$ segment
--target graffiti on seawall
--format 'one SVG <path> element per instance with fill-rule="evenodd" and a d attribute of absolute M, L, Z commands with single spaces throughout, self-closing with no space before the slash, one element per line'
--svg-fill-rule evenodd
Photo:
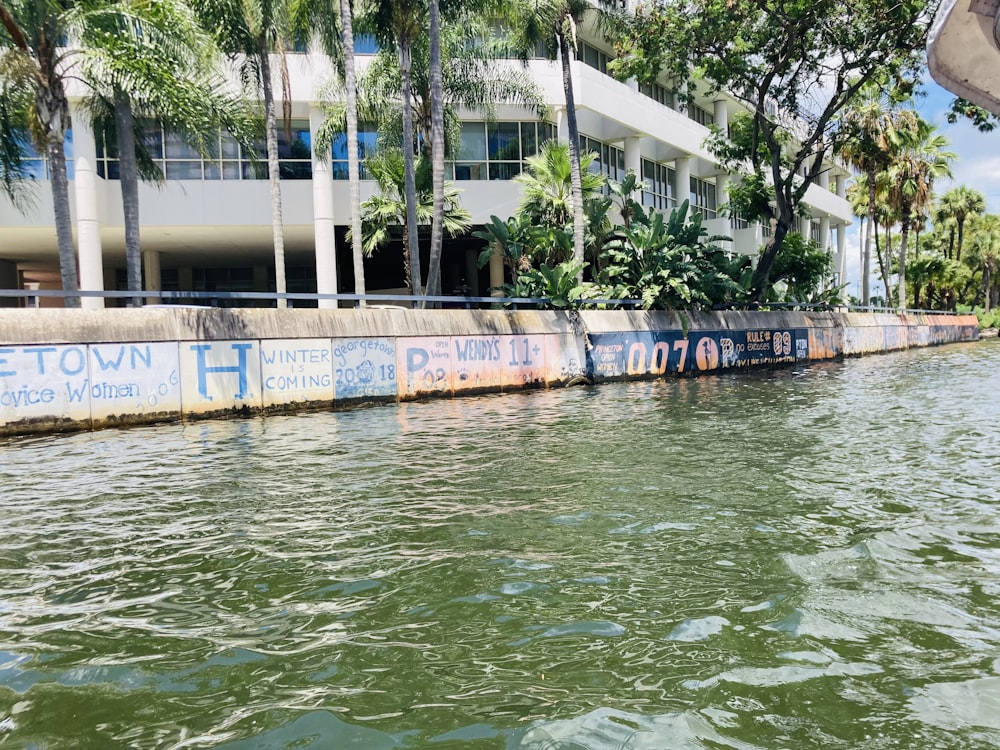
<path fill-rule="evenodd" d="M 706 331 L 691 332 L 686 336 L 680 331 L 656 331 L 597 333 L 588 334 L 591 345 L 589 355 L 593 376 L 597 379 L 616 379 L 621 377 L 697 373 L 730 368 L 791 363 L 809 358 L 809 338 L 807 329 L 766 329 L 760 330 Z"/>

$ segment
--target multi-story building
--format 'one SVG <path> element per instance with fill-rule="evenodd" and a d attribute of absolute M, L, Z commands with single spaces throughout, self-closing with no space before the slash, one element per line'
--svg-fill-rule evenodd
<path fill-rule="evenodd" d="M 269 182 L 236 143 L 220 136 L 219 159 L 205 159 L 171 134 L 153 126 L 146 137 L 167 179 L 162 185 L 140 185 L 140 215 L 145 289 L 264 292 L 275 289 Z M 611 51 L 593 28 L 584 27 L 578 57 L 571 66 L 582 147 L 599 155 L 593 166 L 617 180 L 633 169 L 647 184 L 642 203 L 667 211 L 686 199 L 703 214 L 709 234 L 731 236 L 733 250 L 756 255 L 771 228 L 720 215 L 732 177 L 723 171 L 704 144 L 713 124 L 724 129 L 740 105 L 727 97 L 695 97 L 693 104 L 678 105 L 666 86 L 622 83 L 606 74 Z M 351 252 L 345 236 L 350 223 L 346 147 L 336 144 L 330 160 L 317 160 L 310 146 L 323 118 L 317 91 L 335 74 L 329 59 L 317 53 L 289 54 L 292 103 L 291 131 L 280 134 L 287 287 L 289 292 L 354 292 Z M 550 107 L 545 121 L 518 107 L 501 106 L 496 121 L 486 122 L 476 113 L 464 112 L 460 147 L 446 169 L 462 192 L 461 199 L 477 224 L 516 213 L 521 188 L 512 179 L 541 142 L 550 137 L 568 138 L 560 64 L 537 58 L 528 64 Z M 116 163 L 96 141 L 79 104 L 86 91 L 72 89 L 73 127 L 68 149 L 72 211 L 82 289 L 126 289 L 124 224 Z M 31 163 L 38 182 L 34 205 L 24 214 L 0 197 L 0 288 L 59 288 L 59 270 L 51 200 L 43 158 Z M 843 278 L 845 231 L 853 216 L 844 195 L 848 171 L 834 162 L 805 195 L 811 214 L 800 229 L 834 254 L 835 268 Z M 470 236 L 445 240 L 442 267 L 442 290 L 483 295 L 502 281 L 498 264 L 479 270 L 476 263 L 484 243 Z M 368 292 L 401 292 L 404 283 L 400 249 L 396 244 L 378 252 L 364 264 Z M 362 182 L 362 200 L 376 190 L 373 181 Z M 374 145 L 375 133 L 361 133 L 364 146 Z M 84 298 L 85 307 L 105 304 L 98 298 Z M 371 47 L 360 46 L 361 64 Z M 41 304 L 61 304 L 59 300 L 42 298 Z M 0 296 L 0 304 L 20 303 Z"/>

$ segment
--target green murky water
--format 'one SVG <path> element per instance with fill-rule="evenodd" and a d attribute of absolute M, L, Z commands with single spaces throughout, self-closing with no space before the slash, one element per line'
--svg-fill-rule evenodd
<path fill-rule="evenodd" d="M 170 426 L 0 443 L 0 748 L 523 748 L 531 750 L 657 748 L 1000 748 L 1000 345 L 986 342 L 762 373 L 420 403 L 332 414 Z"/>

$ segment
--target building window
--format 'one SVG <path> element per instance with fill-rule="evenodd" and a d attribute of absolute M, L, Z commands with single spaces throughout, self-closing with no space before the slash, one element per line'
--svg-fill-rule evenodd
<path fill-rule="evenodd" d="M 688 117 L 698 123 L 706 127 L 713 125 L 715 121 L 713 113 L 704 108 L 694 104 L 690 104 L 688 107 Z"/>
<path fill-rule="evenodd" d="M 364 160 L 376 152 L 378 135 L 375 125 L 368 123 L 358 123 L 358 142 L 360 166 L 360 179 L 372 179 L 364 164 Z M 346 133 L 341 133 L 335 137 L 332 144 L 331 163 L 332 176 L 334 180 L 349 180 L 349 165 Z"/>
<path fill-rule="evenodd" d="M 715 219 L 717 216 L 716 193 L 716 186 L 713 182 L 694 177 L 690 177 L 691 208 L 700 211 L 705 219 Z"/>
<path fill-rule="evenodd" d="M 40 153 L 35 149 L 30 136 L 27 132 L 22 131 L 15 134 L 14 138 L 17 142 L 22 156 L 21 163 L 22 173 L 25 179 L 32 180 L 46 180 L 51 178 L 51 171 L 45 153 Z M 71 129 L 67 129 L 64 138 L 64 151 L 67 174 L 68 179 L 73 180 L 75 176 L 73 153 L 73 133 Z"/>
<path fill-rule="evenodd" d="M 586 43 L 581 42 L 579 46 L 578 58 L 587 65 L 607 75 L 608 73 L 608 62 L 614 59 L 614 56 L 604 52 Z"/>
<path fill-rule="evenodd" d="M 446 164 L 446 177 L 457 181 L 478 180 L 510 180 L 524 170 L 524 160 L 536 154 L 541 143 L 555 138 L 555 128 L 547 122 L 497 122 L 489 123 L 477 121 L 462 123 L 460 148 L 453 161 Z"/>
<path fill-rule="evenodd" d="M 730 219 L 730 225 L 733 230 L 742 230 L 750 228 L 750 222 L 746 218 L 739 216 L 732 216 Z"/>
<path fill-rule="evenodd" d="M 639 86 L 640 93 L 647 97 L 652 99 L 663 105 L 673 109 L 675 108 L 675 98 L 673 93 L 665 87 L 655 83 L 650 84 L 644 83 Z"/>
<path fill-rule="evenodd" d="M 269 178 L 265 140 L 259 139 L 252 150 L 245 149 L 226 131 L 219 132 L 215 157 L 205 158 L 178 135 L 164 130 L 159 122 L 147 122 L 140 140 L 152 160 L 168 180 L 252 180 Z M 281 124 L 278 128 L 278 145 L 280 178 L 287 180 L 312 179 L 311 155 L 311 137 L 307 120 L 292 120 L 287 131 Z M 119 179 L 120 175 L 116 144 L 97 141 L 97 174 L 107 179 Z"/>
<path fill-rule="evenodd" d="M 620 182 L 625 178 L 624 150 L 586 136 L 580 135 L 580 150 L 581 154 L 592 152 L 597 154 L 597 158 L 589 165 L 589 170 L 595 173 L 604 174 L 608 179 Z"/>
<path fill-rule="evenodd" d="M 675 170 L 647 159 L 643 159 L 641 164 L 642 180 L 648 185 L 648 189 L 642 191 L 641 202 L 644 207 L 665 211 L 676 207 L 677 203 L 675 196 Z"/>

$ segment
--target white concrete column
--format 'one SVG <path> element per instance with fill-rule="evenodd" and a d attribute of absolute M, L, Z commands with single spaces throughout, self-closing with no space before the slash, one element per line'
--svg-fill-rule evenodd
<path fill-rule="evenodd" d="M 490 257 L 489 264 L 489 280 L 491 291 L 491 296 L 498 297 L 503 297 L 504 293 L 502 287 L 504 283 L 504 265 L 502 256 L 500 252 L 494 250 Z"/>
<path fill-rule="evenodd" d="M 160 255 L 159 251 L 149 250 L 142 250 L 142 258 L 144 277 L 144 286 L 146 290 L 162 291 L 162 285 Z M 146 297 L 146 304 L 159 304 L 161 300 L 158 296 L 156 297 Z"/>
<path fill-rule="evenodd" d="M 624 140 L 624 156 L 626 173 L 630 170 L 634 172 L 640 180 L 642 176 L 641 162 L 640 139 L 637 137 L 626 137 Z"/>
<path fill-rule="evenodd" d="M 561 107 L 555 109 L 556 121 L 556 126 L 557 140 L 562 143 L 569 144 L 569 137 L 568 120 L 565 107 Z"/>
<path fill-rule="evenodd" d="M 830 221 L 829 217 L 823 217 L 820 221 L 820 239 L 819 246 L 821 250 L 826 251 L 830 249 L 829 236 L 830 238 Z"/>
<path fill-rule="evenodd" d="M 96 144 L 88 113 L 75 103 L 71 107 L 73 138 L 74 184 L 78 249 L 80 290 L 101 291 L 105 290 L 98 202 L 98 191 L 99 187 L 96 169 Z M 81 307 L 90 309 L 103 308 L 105 304 L 103 298 L 81 297 Z"/>
<path fill-rule="evenodd" d="M 714 102 L 714 110 L 713 115 L 715 123 L 723 134 L 728 134 L 728 112 L 726 100 L 719 99 Z"/>
<path fill-rule="evenodd" d="M 801 217 L 799 225 L 799 232 L 807 242 L 811 237 L 811 218 L 805 217 Z"/>
<path fill-rule="evenodd" d="M 835 178 L 835 183 L 836 195 L 841 198 L 846 198 L 846 180 L 844 175 L 837 175 Z"/>
<path fill-rule="evenodd" d="M 727 207 L 729 202 L 729 174 L 720 174 L 716 176 L 716 200 L 717 208 L 720 212 L 723 207 Z"/>
<path fill-rule="evenodd" d="M 318 158 L 313 148 L 312 161 L 312 176 L 315 260 L 317 283 L 317 292 L 321 294 L 336 294 L 338 290 L 337 277 L 333 184 L 329 153 L 322 159 Z M 311 106 L 309 111 L 311 143 L 316 144 L 316 135 L 323 123 L 323 112 L 317 107 Z M 337 308 L 337 300 L 320 300 L 318 304 L 319 308 Z"/>
<path fill-rule="evenodd" d="M 817 182 L 818 186 L 824 190 L 829 190 L 829 172 L 824 170 L 820 172 L 817 178 Z"/>
<path fill-rule="evenodd" d="M 848 226 L 846 223 L 842 223 L 837 226 L 837 253 L 835 257 L 835 267 L 838 273 L 841 284 L 847 283 L 847 265 L 846 242 L 846 235 Z"/>
<path fill-rule="evenodd" d="M 678 206 L 685 200 L 690 200 L 691 196 L 690 181 L 691 174 L 690 169 L 690 157 L 678 157 L 675 161 L 675 192 L 676 202 Z"/>

